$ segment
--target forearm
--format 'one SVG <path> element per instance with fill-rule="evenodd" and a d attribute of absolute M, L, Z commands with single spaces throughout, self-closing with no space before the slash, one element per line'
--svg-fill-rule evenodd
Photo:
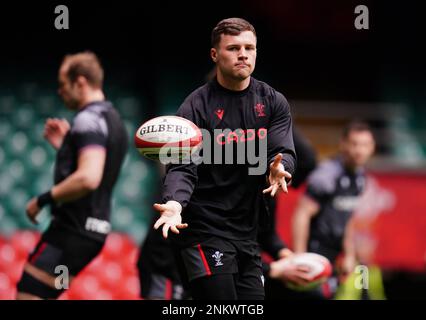
<path fill-rule="evenodd" d="M 285 153 L 284 155 L 283 153 L 283 158 L 282 163 L 284 167 L 284 169 L 292 175 L 294 175 L 296 171 L 296 158 L 294 154 L 289 153 Z"/>
<path fill-rule="evenodd" d="M 353 229 L 352 222 L 349 222 L 347 226 L 343 242 L 343 246 L 344 254 L 347 256 L 349 256 L 355 259 L 355 254 L 356 256 L 355 249 L 355 248 L 353 236 Z"/>
<path fill-rule="evenodd" d="M 49 144 L 53 147 L 55 151 L 58 151 L 62 145 L 64 138 L 62 137 L 63 138 L 59 138 L 55 141 L 49 141 L 48 139 Z"/>
<path fill-rule="evenodd" d="M 293 239 L 293 246 L 294 252 L 298 253 L 307 251 L 308 238 L 309 238 L 310 219 L 309 216 L 301 212 L 296 212 L 293 221 L 292 231 Z"/>
<path fill-rule="evenodd" d="M 261 236 L 259 236 L 259 243 L 263 251 L 264 251 L 270 255 L 275 259 L 279 259 L 279 252 L 286 247 L 282 240 L 275 234 L 273 234 L 269 235 L 265 234 Z"/>
<path fill-rule="evenodd" d="M 90 192 L 96 189 L 97 185 L 92 181 L 88 175 L 77 171 L 58 184 L 52 187 L 51 191 L 53 200 L 55 202 L 67 202 L 75 200 L 80 198 L 86 195 Z"/>
<path fill-rule="evenodd" d="M 266 277 L 270 277 L 270 273 L 271 269 L 270 263 L 269 263 L 262 261 L 262 267 L 263 275 Z"/>
<path fill-rule="evenodd" d="M 164 179 L 162 197 L 162 202 L 165 203 L 172 200 L 178 202 L 184 209 L 189 201 L 191 197 L 196 183 L 198 179 L 197 178 L 196 166 L 193 163 L 188 165 L 174 165 L 169 167 L 166 175 Z"/>
<path fill-rule="evenodd" d="M 277 104 L 274 109 L 274 112 L 268 132 L 268 163 L 270 164 L 278 153 L 282 154 L 282 162 L 284 169 L 292 175 L 295 173 L 296 165 L 296 154 L 294 144 L 292 125 L 292 120 L 289 106 L 285 98 L 279 94 Z"/>

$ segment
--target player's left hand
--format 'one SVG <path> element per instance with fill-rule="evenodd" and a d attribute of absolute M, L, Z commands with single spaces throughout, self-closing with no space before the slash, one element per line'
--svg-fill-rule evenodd
<path fill-rule="evenodd" d="M 38 206 L 37 201 L 37 197 L 33 197 L 27 204 L 26 209 L 26 213 L 28 217 L 31 221 L 32 223 L 37 224 L 36 218 L 39 212 L 40 212 L 40 208 Z"/>
<path fill-rule="evenodd" d="M 290 173 L 285 170 L 283 164 L 281 163 L 282 159 L 282 154 L 280 153 L 275 156 L 275 160 L 271 163 L 270 168 L 269 180 L 270 186 L 266 189 L 263 190 L 263 193 L 270 193 L 273 198 L 277 192 L 281 190 L 288 194 L 286 178 L 291 179 L 292 177 Z"/>

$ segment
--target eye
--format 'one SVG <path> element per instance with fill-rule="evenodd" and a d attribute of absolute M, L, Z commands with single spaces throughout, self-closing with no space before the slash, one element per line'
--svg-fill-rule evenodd
<path fill-rule="evenodd" d="M 229 47 L 228 50 L 231 51 L 237 51 L 240 49 L 237 47 Z"/>

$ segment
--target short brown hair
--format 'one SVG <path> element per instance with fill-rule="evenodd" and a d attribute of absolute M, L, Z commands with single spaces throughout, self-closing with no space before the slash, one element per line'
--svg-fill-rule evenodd
<path fill-rule="evenodd" d="M 79 53 L 66 55 L 61 65 L 65 65 L 68 67 L 67 74 L 68 77 L 72 83 L 75 82 L 78 77 L 81 76 L 85 77 L 90 85 L 95 88 L 102 88 L 103 83 L 104 73 L 103 69 L 98 58 L 94 53 L 89 51 Z"/>
<path fill-rule="evenodd" d="M 220 41 L 221 34 L 230 35 L 238 35 L 244 31 L 249 31 L 253 32 L 256 37 L 256 33 L 254 27 L 247 21 L 241 18 L 226 18 L 228 19 L 221 20 L 212 31 L 211 38 L 211 43 L 212 47 L 216 47 Z"/>
<path fill-rule="evenodd" d="M 372 130 L 368 123 L 360 120 L 354 120 L 350 122 L 344 127 L 342 134 L 342 136 L 344 139 L 348 138 L 351 132 L 360 132 L 367 131 L 373 134 Z"/>

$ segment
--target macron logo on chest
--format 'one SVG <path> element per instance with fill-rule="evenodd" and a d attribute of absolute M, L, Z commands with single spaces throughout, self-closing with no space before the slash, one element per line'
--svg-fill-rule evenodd
<path fill-rule="evenodd" d="M 224 109 L 218 109 L 214 111 L 216 112 L 215 113 L 220 120 L 222 120 L 224 112 Z"/>
<path fill-rule="evenodd" d="M 265 111 L 265 105 L 260 103 L 258 103 L 254 106 L 255 114 L 256 112 L 256 117 L 264 117 L 266 116 Z M 224 111 L 224 109 L 218 108 L 220 109 L 216 109 L 215 112 L 216 116 L 221 120 L 223 119 Z"/>

